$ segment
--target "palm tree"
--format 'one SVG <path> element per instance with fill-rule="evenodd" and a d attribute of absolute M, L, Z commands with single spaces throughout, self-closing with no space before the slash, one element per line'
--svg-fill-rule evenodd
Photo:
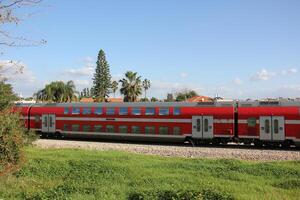
<path fill-rule="evenodd" d="M 146 98 L 146 91 L 150 88 L 151 84 L 150 86 L 150 80 L 146 79 L 145 78 L 142 84 L 145 92 L 145 100 Z"/>
<path fill-rule="evenodd" d="M 76 94 L 78 93 L 75 89 L 75 85 L 73 81 L 69 81 L 65 84 L 64 82 L 60 81 L 56 81 L 55 82 L 51 82 L 51 83 L 46 85 L 44 89 L 40 90 L 34 94 L 34 95 L 38 101 L 57 102 L 70 102 L 77 99 Z"/>
<path fill-rule="evenodd" d="M 113 81 L 111 84 L 111 88 L 114 94 L 114 98 L 115 96 L 115 92 L 117 91 L 118 87 L 118 82 L 117 81 Z"/>
<path fill-rule="evenodd" d="M 124 101 L 127 102 L 133 102 L 137 101 L 138 96 L 141 95 L 142 91 L 141 77 L 139 76 L 137 76 L 137 72 L 127 71 L 125 74 L 125 78 L 121 79 L 122 80 L 118 81 L 122 83 L 122 86 L 120 90 L 121 94 L 125 95 L 124 96 Z"/>

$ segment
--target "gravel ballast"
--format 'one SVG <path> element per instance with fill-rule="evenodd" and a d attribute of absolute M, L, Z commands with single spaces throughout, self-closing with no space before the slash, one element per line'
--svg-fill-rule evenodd
<path fill-rule="evenodd" d="M 98 142 L 89 141 L 58 140 L 40 139 L 36 141 L 35 140 L 34 145 L 40 148 L 70 148 L 83 149 L 105 151 L 113 150 L 120 151 L 125 151 L 135 153 L 151 155 L 157 155 L 170 157 L 173 156 L 177 157 L 196 158 L 216 158 L 214 159 L 222 158 L 263 161 L 290 160 L 300 160 L 300 150 L 286 150 L 274 149 L 276 150 L 265 149 L 243 148 L 235 146 L 221 147 L 192 147 L 169 145 L 143 144 L 122 143 L 114 142 L 107 142 L 97 141 Z"/>

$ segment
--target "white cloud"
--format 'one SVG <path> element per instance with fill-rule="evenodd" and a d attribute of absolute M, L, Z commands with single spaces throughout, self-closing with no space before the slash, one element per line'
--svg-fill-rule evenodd
<path fill-rule="evenodd" d="M 272 77 L 277 75 L 275 74 L 277 73 L 268 71 L 265 69 L 263 69 L 259 71 L 254 74 L 250 79 L 253 81 L 265 81 L 270 79 Z"/>
<path fill-rule="evenodd" d="M 291 69 L 282 70 L 281 73 L 282 75 L 286 75 L 295 74 L 298 72 L 298 69 L 294 68 L 289 68 Z"/>
<path fill-rule="evenodd" d="M 83 59 L 83 66 L 79 68 L 73 68 L 67 69 L 63 72 L 63 76 L 64 75 L 72 77 L 75 76 L 79 77 L 84 76 L 92 76 L 92 73 L 93 75 L 95 69 L 95 65 L 93 61 L 93 58 L 89 56 L 88 56 Z"/>
<path fill-rule="evenodd" d="M 0 60 L 0 76 L 7 78 L 8 81 L 13 83 L 18 82 L 22 82 L 22 84 L 34 83 L 36 80 L 36 78 L 31 70 L 23 63 L 18 61 L 8 60 Z"/>
<path fill-rule="evenodd" d="M 188 74 L 183 72 L 181 73 L 180 74 L 181 79 L 182 78 L 186 78 L 188 75 Z"/>
<path fill-rule="evenodd" d="M 243 83 L 243 82 L 240 78 L 236 77 L 233 81 L 234 84 L 237 85 L 242 85 Z"/>

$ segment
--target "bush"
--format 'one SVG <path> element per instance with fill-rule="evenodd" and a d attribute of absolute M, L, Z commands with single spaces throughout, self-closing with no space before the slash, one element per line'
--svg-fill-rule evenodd
<path fill-rule="evenodd" d="M 24 122 L 19 119 L 19 113 L 12 113 L 10 110 L 6 109 L 0 112 L 0 166 L 0 170 L 2 173 L 16 169 L 19 164 L 21 163 L 23 155 L 22 152 L 22 147 L 27 144 L 31 143 L 34 138 L 34 134 L 31 132 L 29 132 L 25 129 Z"/>

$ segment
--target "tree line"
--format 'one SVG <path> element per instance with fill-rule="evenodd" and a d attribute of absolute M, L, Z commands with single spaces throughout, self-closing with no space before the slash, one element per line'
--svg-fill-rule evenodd
<path fill-rule="evenodd" d="M 150 99 L 147 98 L 147 92 L 151 86 L 151 81 L 148 79 L 144 79 L 136 73 L 138 72 L 128 71 L 124 74 L 124 78 L 117 81 L 112 79 L 110 72 L 110 67 L 106 59 L 105 52 L 101 49 L 98 54 L 96 65 L 95 72 L 92 79 L 93 81 L 93 86 L 90 88 L 85 88 L 80 92 L 76 91 L 75 85 L 73 81 L 69 81 L 65 83 L 62 81 L 55 81 L 48 84 L 42 89 L 35 93 L 34 96 L 37 101 L 56 102 L 68 102 L 77 101 L 83 98 L 93 98 L 97 102 L 103 102 L 108 101 L 109 95 L 113 94 L 114 98 L 118 88 L 123 97 L 123 102 L 149 101 L 159 101 L 157 98 L 153 97 Z M 174 99 L 168 95 L 168 97 L 163 101 L 183 101 L 191 97 L 199 95 L 195 91 L 191 90 L 186 90 L 176 94 L 176 98 Z M 142 94 L 144 90 L 144 98 L 139 98 Z M 118 87 L 120 82 L 120 88 Z"/>

